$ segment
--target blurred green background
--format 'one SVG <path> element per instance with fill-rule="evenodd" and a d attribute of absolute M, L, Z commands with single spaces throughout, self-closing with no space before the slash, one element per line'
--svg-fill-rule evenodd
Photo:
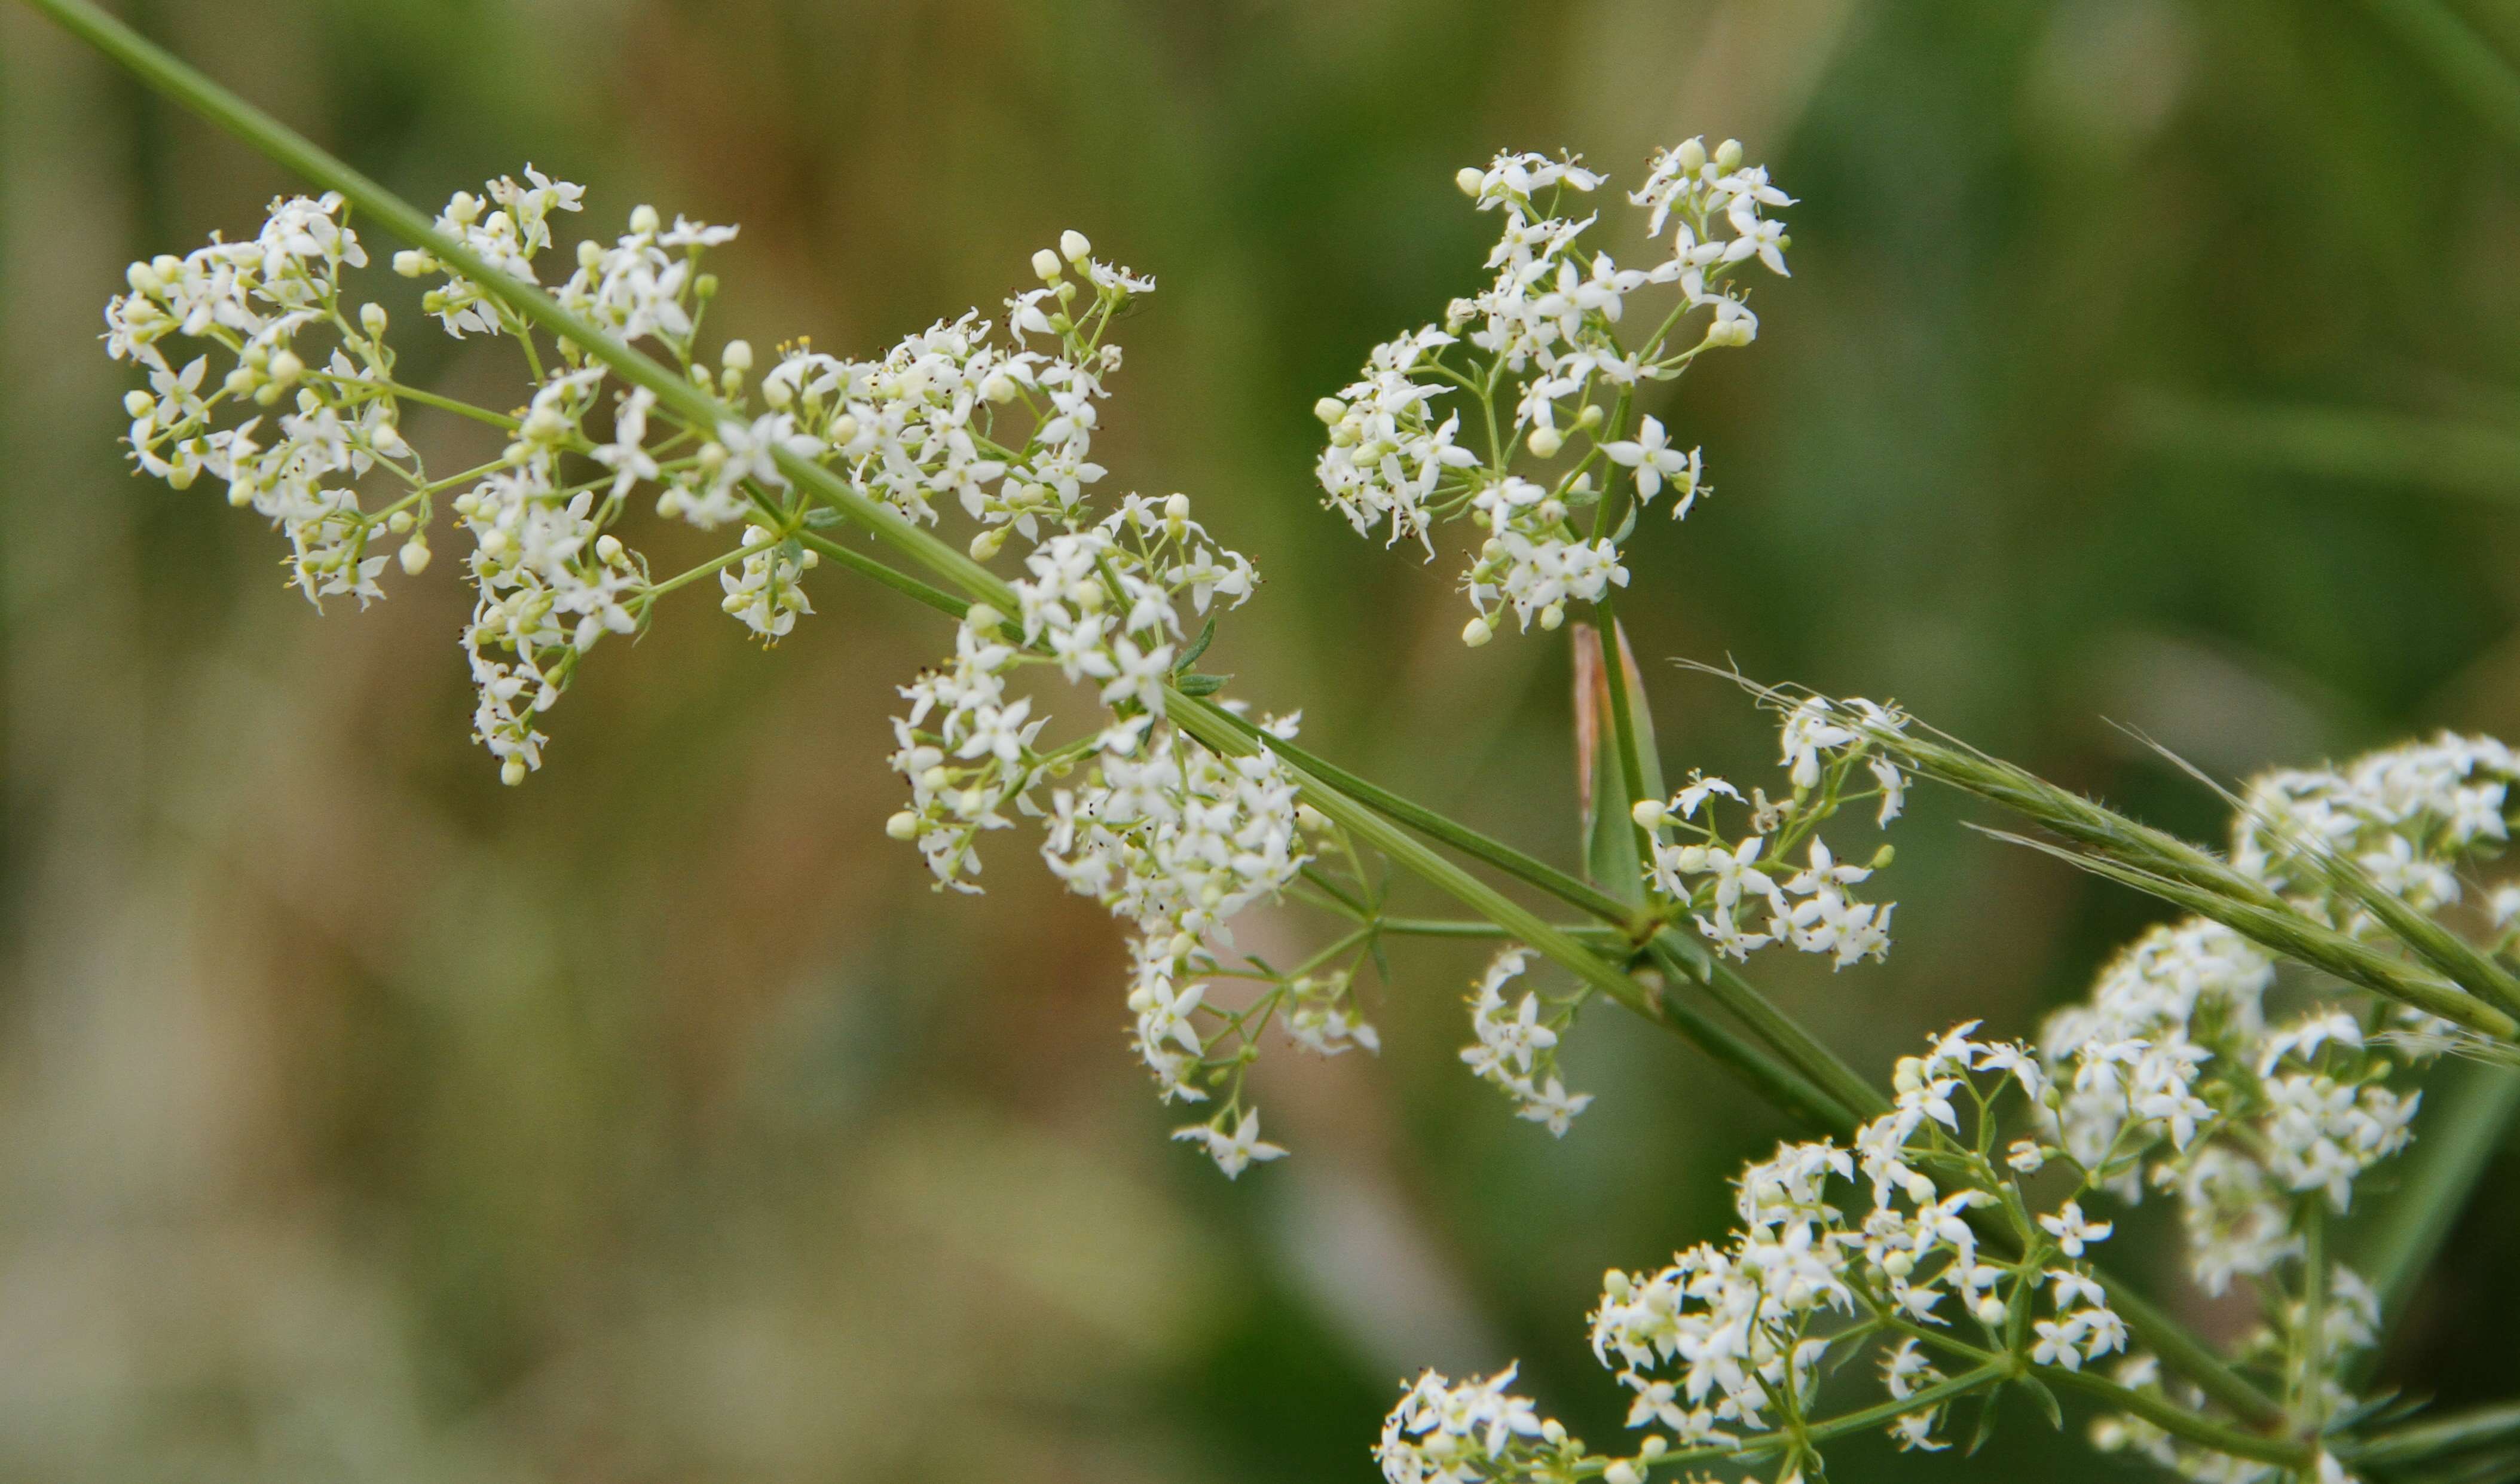
<path fill-rule="evenodd" d="M 0 1477 L 57 1480 L 1353 1480 L 1403 1372 L 1523 1363 L 1547 1407 L 1607 1441 L 1624 1409 L 1582 1342 L 1598 1277 L 1720 1232 L 1730 1171 L 1785 1130 L 1688 1050 L 1605 1010 L 1580 1027 L 1568 1062 L 1599 1102 L 1556 1145 L 1459 1069 L 1469 950 L 1413 949 L 1369 996 L 1384 1056 L 1262 1063 L 1270 1131 L 1297 1152 L 1230 1186 L 1178 1146 L 1123 1043 L 1119 930 L 1000 840 L 985 899 L 940 898 L 882 830 L 892 689 L 944 647 L 927 613 L 827 573 L 812 619 L 766 656 L 699 598 L 596 661 L 557 714 L 551 767 L 513 792 L 472 745 L 449 564 L 369 611 L 318 616 L 280 585 L 274 537 L 209 495 L 131 479 L 97 312 L 129 258 L 252 231 L 283 176 L 10 7 L 0 48 Z M 1183 0 L 147 4 L 133 22 L 424 204 L 527 160 L 592 186 L 577 233 L 608 236 L 635 202 L 739 223 L 715 329 L 857 352 L 1018 287 L 1026 253 L 1071 225 L 1164 286 L 1139 318 L 1099 450 L 1117 489 L 1184 490 L 1269 579 L 1213 655 L 1257 704 L 1304 707 L 1318 748 L 1565 861 L 1576 843 L 1562 639 L 1461 649 L 1451 573 L 1357 539 L 1316 500 L 1311 409 L 1379 340 L 1472 287 L 1493 221 L 1468 212 L 1450 175 L 1501 147 L 1576 148 L 1630 184 L 1656 143 L 1737 134 L 1793 194 L 1794 279 L 1760 289 L 1761 342 L 1702 367 L 1654 409 L 1706 454 L 1717 498 L 1638 537 L 1628 621 L 1653 678 L 1666 764 L 1766 778 L 1772 741 L 1740 696 L 1654 662 L 1680 654 L 1907 703 L 1965 737 L 2184 831 L 2219 833 L 2218 806 L 2109 724 L 2137 726 L 2224 778 L 2448 725 L 2520 736 L 2520 9 L 2472 0 L 2421 34 L 2343 1 Z M 1900 950 L 1882 968 L 1764 967 L 1789 1006 L 1872 1068 L 1961 1015 L 2023 1035 L 2157 909 L 1958 829 L 1968 810 L 1928 795 L 1897 833 Z M 2414 1391 L 2474 1398 L 2509 1379 L 2515 1164 L 2504 1162 L 2417 1301 L 2388 1374 Z M 2118 1475 L 2021 1410 L 1975 1466 L 1847 1448 L 1845 1478 Z M 402 313 L 409 377 L 507 406 L 511 363 Z M 1320 924 L 1255 914 L 1250 941 L 1302 944 Z M 2176 1282 L 2148 1212 L 2132 1260 Z M 2247 1306 L 2186 1300 L 2199 1325 L 2228 1333 Z"/>

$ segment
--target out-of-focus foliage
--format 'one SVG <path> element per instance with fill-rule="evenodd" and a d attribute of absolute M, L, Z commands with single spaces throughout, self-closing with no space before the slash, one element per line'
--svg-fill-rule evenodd
<path fill-rule="evenodd" d="M 813 619 L 767 657 L 698 599 L 587 671 L 553 769 L 506 792 L 469 747 L 452 572 L 322 621 L 280 584 L 268 536 L 215 501 L 126 478 L 116 459 L 118 377 L 93 339 L 123 261 L 243 229 L 288 181 L 13 10 L 0 15 L 0 1474 L 57 1479 L 1259 1480 L 1352 1477 L 1402 1371 L 1523 1360 L 1548 1408 L 1606 1439 L 1618 1423 L 1577 1321 L 1605 1264 L 1643 1265 L 1718 1227 L 1728 1170 L 1781 1130 L 1688 1052 L 1604 1011 L 1568 1050 L 1600 1102 L 1562 1146 L 1510 1115 L 1457 1066 L 1471 951 L 1410 950 L 1375 1003 L 1385 1056 L 1266 1065 L 1273 1131 L 1299 1152 L 1230 1187 L 1164 1132 L 1124 1047 L 1115 931 L 1011 854 L 982 901 L 942 900 L 882 830 L 890 692 L 944 643 L 928 614 L 826 571 Z M 1793 280 L 1761 290 L 1762 341 L 1684 382 L 1658 415 L 1705 450 L 1717 495 L 1680 528 L 1647 521 L 1626 612 L 1641 656 L 1733 657 L 1754 674 L 1900 698 L 1974 741 L 2176 827 L 2211 829 L 2221 806 L 2103 720 L 2133 725 L 2224 777 L 2445 724 L 2520 735 L 2520 156 L 2429 63 L 2343 0 L 2068 0 L 2055 4 L 1704 0 L 1120 3 L 145 3 L 132 20 L 418 201 L 531 160 L 591 184 L 589 233 L 644 200 L 740 223 L 716 328 L 860 350 L 1019 286 L 1025 254 L 1069 225 L 1158 278 L 1102 443 L 1118 488 L 1186 489 L 1270 582 L 1209 664 L 1261 705 L 1303 707 L 1320 749 L 1570 862 L 1576 849 L 1563 644 L 1533 635 L 1465 654 L 1445 574 L 1359 541 L 1317 505 L 1310 408 L 1374 342 L 1476 283 L 1482 231 L 1450 177 L 1500 147 L 1573 148 L 1630 181 L 1654 143 L 1738 134 L 1795 195 Z M 2020 1034 L 2154 909 L 1959 831 L 1951 801 L 1925 797 L 1899 844 L 1900 950 L 1887 967 L 1785 974 L 1782 997 L 1866 1066 L 1962 1014 Z M 2409 1389 L 2458 1398 L 2486 1380 L 2455 1357 L 2520 1315 L 2468 1242 L 2429 1280 L 2391 1369 Z M 1655 681 L 1665 763 L 1750 774 L 1767 742 L 1742 697 L 1677 671 Z M 406 361 L 407 377 L 499 401 L 505 357 L 449 341 Z M 2025 1411 L 1975 1466 L 2099 1476 Z M 1877 1451 L 1842 1461 L 1853 1478 L 1952 1471 Z M 2520 27 L 2475 3 L 2479 40 L 2520 58 Z M 2508 1233 L 2510 1197 L 2486 1196 L 2473 1230 Z"/>

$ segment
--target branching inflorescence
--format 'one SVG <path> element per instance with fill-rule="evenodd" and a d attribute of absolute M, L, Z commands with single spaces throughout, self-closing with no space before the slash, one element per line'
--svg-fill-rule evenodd
<path fill-rule="evenodd" d="M 1293 717 L 1245 719 L 1194 666 L 1258 576 L 1174 495 L 1099 498 L 1094 447 L 1121 310 L 1155 288 L 1068 231 L 999 318 L 943 320 L 869 360 L 700 339 L 716 280 L 700 264 L 737 232 L 638 207 L 611 243 L 585 242 L 546 298 L 538 266 L 583 190 L 531 169 L 454 197 L 432 225 L 75 0 L 43 6 L 165 88 L 344 191 L 276 202 L 255 238 L 135 264 L 107 312 L 107 350 L 148 374 L 127 400 L 134 462 L 180 489 L 206 473 L 286 534 L 290 581 L 311 601 L 380 598 L 388 561 L 422 573 L 439 502 L 469 536 L 475 734 L 511 785 L 542 766 L 545 717 L 602 638 L 642 632 L 662 597 L 714 575 L 725 611 L 767 645 L 813 611 L 802 583 L 828 559 L 956 615 L 953 654 L 904 687 L 891 763 L 911 791 L 886 832 L 917 847 L 939 886 L 976 891 L 983 836 L 1033 820 L 1051 872 L 1131 925 L 1130 1041 L 1166 1100 L 1205 1105 L 1208 1119 L 1178 1130 L 1231 1175 L 1285 1152 L 1263 1140 L 1243 1076 L 1270 1029 L 1320 1055 L 1379 1047 L 1354 991 L 1384 939 L 1416 933 L 1505 940 L 1469 998 L 1468 1066 L 1557 1135 L 1593 1099 L 1565 1088 L 1559 1038 L 1596 993 L 1675 1026 L 1830 1131 L 1744 1169 L 1733 1232 L 1650 1271 L 1609 1273 L 1591 1320 L 1593 1352 L 1629 1396 L 1634 1449 L 1597 1453 L 1511 1390 L 1514 1369 L 1459 1383 L 1430 1372 L 1408 1388 L 1375 1452 L 1394 1484 L 1642 1477 L 1724 1462 L 1811 1478 L 1829 1439 L 1880 1427 L 1906 1449 L 1945 1449 L 1956 1410 L 2009 1386 L 2096 1397 L 2095 1441 L 2218 1484 L 2344 1475 L 2361 1443 L 2353 1362 L 2381 1332 L 2380 1296 L 2330 1254 L 2325 1224 L 2352 1208 L 2361 1177 L 2407 1147 L 2421 1074 L 2448 1048 L 2510 1051 L 2520 988 L 2502 962 L 2520 928 L 2520 886 L 2471 892 L 2466 875 L 2505 840 L 2515 759 L 2497 742 L 2450 737 L 2251 785 L 2227 858 L 2183 843 L 1932 735 L 1893 706 L 1777 695 L 1784 783 L 1776 793 L 1697 773 L 1665 798 L 1625 689 L 1613 683 L 1610 826 L 1637 832 L 1625 877 L 1581 881 L 1299 752 Z M 1756 337 L 1740 271 L 1784 272 L 1783 195 L 1732 141 L 1661 153 L 1638 192 L 1654 265 L 1622 269 L 1567 211 L 1604 183 L 1575 157 L 1506 153 L 1458 183 L 1503 225 L 1489 287 L 1372 352 L 1364 378 L 1316 408 L 1329 432 L 1317 472 L 1329 505 L 1359 530 L 1433 550 L 1437 523 L 1475 520 L 1467 643 L 1590 603 L 1607 630 L 1637 515 L 1660 499 L 1680 517 L 1707 493 L 1701 462 L 1640 398 L 1708 351 Z M 1859 803 L 1886 828 L 1917 776 L 1975 791 L 2061 834 L 2058 851 L 2193 913 L 2138 940 L 2030 1045 L 1958 1027 L 1898 1063 L 1884 1098 L 1736 978 L 1729 965 L 1781 945 L 1847 967 L 1887 955 L 1892 907 L 1855 894 L 1891 854 L 1844 855 L 1822 827 Z M 415 245 L 392 258 L 447 334 L 513 340 L 526 376 L 514 412 L 478 408 L 398 382 L 385 311 L 350 292 L 367 260 L 348 199 L 383 208 Z M 2227 1362 L 2139 1304 L 2095 1264 L 2123 1206 L 2160 1195 L 2176 1205 L 2199 1285 L 2255 1287 L 2267 1318 Z M 1282 967 L 1233 950 L 1236 914 L 1280 896 L 1324 908 L 1342 928 L 1308 959 Z M 619 533 L 634 506 L 736 540 L 713 560 L 661 578 Z M 493 426 L 505 447 L 478 467 L 436 473 L 401 430 L 414 406 Z M 1471 879 L 1384 820 L 1432 835 L 1601 920 L 1552 925 Z M 1433 922 L 1389 915 L 1373 848 L 1456 895 L 1480 917 Z M 1092 722 L 1054 742 L 1027 668 L 1090 692 Z M 835 539 L 853 519 L 967 590 L 937 591 Z M 1665 968 L 1693 978 L 1751 1025 L 1747 1037 L 1684 1011 Z M 1861 1357 L 1879 1393 L 1841 1406 L 1827 1378 Z M 1517 988 L 1538 958 L 1573 973 L 1571 989 Z M 970 523 L 966 558 L 927 533 L 950 513 Z"/>
<path fill-rule="evenodd" d="M 1435 523 L 1472 517 L 1484 536 L 1462 583 L 1477 612 L 1463 632 L 1473 646 L 1492 638 L 1497 605 L 1511 607 L 1519 625 L 1559 626 L 1569 602 L 1598 602 L 1630 579 L 1619 553 L 1639 510 L 1667 491 L 1673 518 L 1684 517 L 1703 493 L 1700 451 L 1675 447 L 1662 422 L 1633 406 L 1641 388 L 1676 378 L 1705 350 L 1751 343 L 1758 320 L 1728 281 L 1752 259 L 1783 275 L 1786 237 L 1765 209 L 1791 203 L 1731 140 L 1713 150 L 1694 139 L 1656 157 L 1644 185 L 1629 198 L 1648 210 L 1647 238 L 1671 237 L 1669 252 L 1647 269 L 1624 268 L 1583 240 L 1598 218 L 1558 214 L 1604 184 L 1576 158 L 1510 153 L 1457 176 L 1463 193 L 1503 219 L 1503 234 L 1487 262 L 1498 274 L 1486 292 L 1454 301 L 1441 325 L 1426 325 L 1373 348 L 1362 379 L 1316 407 L 1330 434 L 1316 471 L 1330 503 L 1361 534 L 1387 528 L 1390 542 L 1418 540 L 1432 559 Z M 1667 285 L 1678 290 L 1659 319 L 1628 320 L 1629 299 Z M 1603 496 L 1622 470 L 1630 475 L 1636 505 L 1619 513 Z"/>

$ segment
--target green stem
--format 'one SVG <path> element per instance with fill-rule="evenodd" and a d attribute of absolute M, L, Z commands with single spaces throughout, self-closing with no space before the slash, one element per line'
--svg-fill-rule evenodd
<path fill-rule="evenodd" d="M 1392 819 L 1522 880 L 1631 934 L 1631 941 L 1641 941 L 1654 929 L 1651 918 L 1586 881 L 1413 802 L 1288 742 L 1269 739 L 1266 744 L 1285 761 Z M 1257 725 L 1231 713 L 1219 711 L 1227 723 L 1254 741 L 1262 736 Z"/>
<path fill-rule="evenodd" d="M 803 545 L 855 571 L 958 620 L 968 611 L 970 603 L 909 575 L 865 554 L 810 531 L 799 531 L 796 537 Z"/>
<path fill-rule="evenodd" d="M 307 372 L 304 379 L 310 382 L 327 382 L 347 389 L 377 389 L 402 400 L 407 400 L 513 431 L 519 426 L 518 419 L 453 398 L 391 382 L 366 378 L 340 378 L 322 372 Z"/>
<path fill-rule="evenodd" d="M 1748 981 L 1694 940 L 1675 930 L 1666 930 L 1653 939 L 1652 950 L 1674 971 L 1699 982 L 1717 1003 L 1739 1019 L 1788 1062 L 1861 1121 L 1890 1110 L 1888 1098 Z"/>
<path fill-rule="evenodd" d="M 2358 1466 L 2412 1463 L 2520 1437 L 2520 1402 L 2508 1402 L 2382 1433 L 2358 1446 L 2337 1448 L 2338 1454 Z"/>
<path fill-rule="evenodd" d="M 2059 1367 L 2034 1367 L 2031 1372 L 2044 1381 L 2087 1393 L 2191 1442 L 2235 1457 L 2269 1462 L 2306 1473 L 2315 1467 L 2318 1449 L 2313 1445 L 2246 1432 L 2201 1417 L 2159 1397 L 2128 1388 L 2087 1372 L 2066 1370 Z"/>
<path fill-rule="evenodd" d="M 1634 978 L 1610 966 L 1584 945 L 1452 863 L 1340 788 L 1333 787 L 1281 750 L 1273 738 L 1265 744 L 1286 764 L 1305 801 L 1402 867 L 1501 926 L 1515 939 L 1573 973 L 1585 983 L 1650 1019 L 1662 1020 L 1658 1003 Z M 1206 745 L 1228 756 L 1257 756 L 1264 743 L 1227 712 L 1167 687 L 1165 709 L 1179 727 Z"/>

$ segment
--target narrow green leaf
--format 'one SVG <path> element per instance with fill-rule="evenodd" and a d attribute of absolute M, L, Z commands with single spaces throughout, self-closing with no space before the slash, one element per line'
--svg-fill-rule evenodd
<path fill-rule="evenodd" d="M 1996 1427 L 1999 1400 L 2004 1387 L 2000 1383 L 1987 1391 L 1979 1401 L 1976 1420 L 1969 1440 L 1964 1449 L 1963 1457 L 1974 1457 L 1993 1437 Z"/>
<path fill-rule="evenodd" d="M 2020 1383 L 2037 1401 L 2053 1428 L 2062 1431 L 2065 1424 L 2060 1403 L 2053 1392 L 2036 1377 L 2025 1375 L 2020 1378 Z"/>
<path fill-rule="evenodd" d="M 1186 672 L 1207 650 L 1213 641 L 1217 628 L 1217 617 L 1212 612 L 1203 627 L 1179 657 L 1174 666 L 1176 672 Z"/>

